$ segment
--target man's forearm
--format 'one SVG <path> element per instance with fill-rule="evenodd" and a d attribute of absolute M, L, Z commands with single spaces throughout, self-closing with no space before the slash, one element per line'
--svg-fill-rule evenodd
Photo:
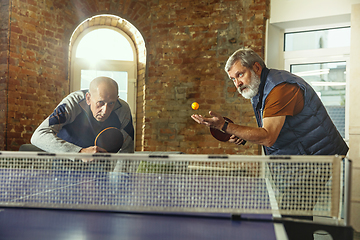
<path fill-rule="evenodd" d="M 253 127 L 243 126 L 231 123 L 229 123 L 227 130 L 228 133 L 236 136 L 244 140 L 248 141 L 268 147 L 271 147 L 276 141 L 285 122 L 286 116 L 277 116 L 273 117 L 268 117 L 263 119 L 263 127 L 259 127 L 255 128 Z"/>
<path fill-rule="evenodd" d="M 238 138 L 257 144 L 264 145 L 268 144 L 268 132 L 263 128 L 256 127 L 251 127 L 239 125 L 233 123 L 229 123 L 227 129 L 226 128 L 226 133 L 237 136 Z"/>
<path fill-rule="evenodd" d="M 57 152 L 72 152 L 76 153 L 80 151 L 81 149 L 82 148 L 74 144 L 68 142 L 56 136 L 56 133 L 49 127 L 43 126 L 43 124 L 42 124 L 37 128 L 39 129 L 36 129 L 31 138 L 31 143 L 37 147 L 40 148 L 45 151 L 50 152 L 56 153 Z"/>

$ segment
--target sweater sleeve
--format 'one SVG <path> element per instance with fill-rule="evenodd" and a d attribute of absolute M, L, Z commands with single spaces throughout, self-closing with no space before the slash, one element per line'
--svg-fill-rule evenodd
<path fill-rule="evenodd" d="M 57 138 L 57 134 L 62 128 L 62 127 L 74 121 L 76 117 L 81 111 L 80 107 L 78 103 L 84 96 L 82 92 L 76 92 L 69 95 L 61 101 L 52 114 L 45 119 L 34 132 L 31 138 L 31 143 L 41 149 L 45 151 L 54 153 L 57 152 L 73 152 L 77 153 L 83 148 L 76 145 L 68 142 L 58 137 Z"/>

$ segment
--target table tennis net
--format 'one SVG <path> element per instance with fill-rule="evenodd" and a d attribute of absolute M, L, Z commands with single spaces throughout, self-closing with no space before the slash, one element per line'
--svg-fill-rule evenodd
<path fill-rule="evenodd" d="M 0 152 L 0 206 L 72 209 L 118 211 L 179 212 L 205 212 L 241 214 L 242 213 L 275 213 L 294 215 L 318 215 L 339 218 L 343 199 L 343 158 L 336 156 L 294 156 L 277 159 L 263 156 L 239 156 L 227 155 L 223 156 L 178 154 L 124 154 L 94 155 L 72 154 L 41 154 L 30 152 Z M 92 162 L 83 163 L 91 158 Z"/>

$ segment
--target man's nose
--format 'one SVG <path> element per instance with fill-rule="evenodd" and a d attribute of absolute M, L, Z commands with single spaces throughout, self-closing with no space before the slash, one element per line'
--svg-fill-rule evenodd
<path fill-rule="evenodd" d="M 243 82 L 237 79 L 236 80 L 235 78 L 234 83 L 236 87 L 237 88 L 241 87 L 243 84 Z"/>
<path fill-rule="evenodd" d="M 110 110 L 110 108 L 108 104 L 104 104 L 102 107 L 102 111 L 104 115 L 105 114 L 109 112 L 108 111 Z"/>

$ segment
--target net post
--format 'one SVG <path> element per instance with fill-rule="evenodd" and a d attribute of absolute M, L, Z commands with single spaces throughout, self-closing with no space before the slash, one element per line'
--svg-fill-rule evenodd
<path fill-rule="evenodd" d="M 341 169 L 341 158 L 337 157 L 339 156 L 334 156 L 332 166 L 332 189 L 331 193 L 332 195 L 331 200 L 332 198 L 331 205 L 331 216 L 335 216 L 339 217 L 340 201 L 341 177 L 340 179 Z"/>
<path fill-rule="evenodd" d="M 350 219 L 350 211 L 351 191 L 351 185 L 352 171 L 351 173 L 352 164 L 351 160 L 350 160 L 346 157 L 342 160 L 344 160 L 344 204 L 343 208 L 344 214 L 344 225 L 347 226 L 349 225 Z"/>

